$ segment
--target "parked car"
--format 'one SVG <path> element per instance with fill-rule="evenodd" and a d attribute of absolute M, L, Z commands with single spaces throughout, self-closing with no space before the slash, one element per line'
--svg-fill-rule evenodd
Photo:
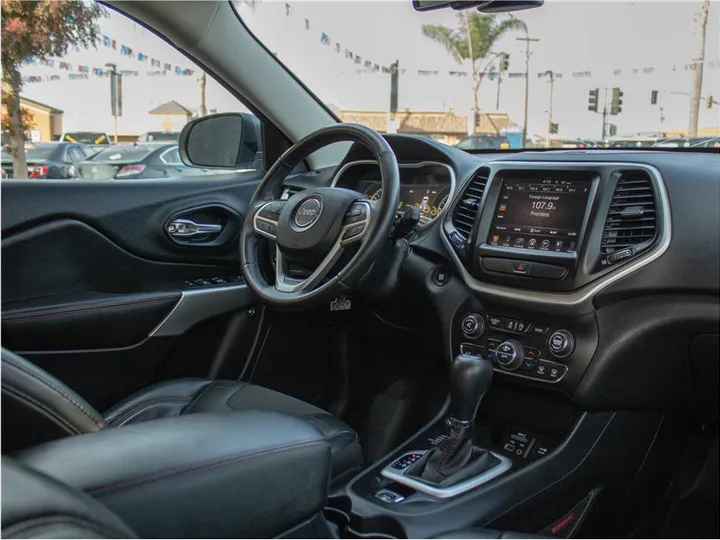
<path fill-rule="evenodd" d="M 137 143 L 126 143 L 112 146 L 91 157 L 79 164 L 78 169 L 78 177 L 84 179 L 98 180 L 103 179 L 138 179 L 192 176 L 207 174 L 209 170 L 186 166 L 181 161 L 177 144 Z"/>
<path fill-rule="evenodd" d="M 491 135 L 475 134 L 462 138 L 454 147 L 464 150 L 478 150 L 501 149 L 510 149 L 510 144 L 507 136 L 499 136 Z"/>
<path fill-rule="evenodd" d="M 177 143 L 179 140 L 180 132 L 171 132 L 153 131 L 151 132 L 147 132 L 140 135 L 137 142 L 173 142 Z"/>
<path fill-rule="evenodd" d="M 4 173 L 3 178 L 57 179 L 68 179 L 76 176 L 76 165 L 93 154 L 93 149 L 85 145 L 62 142 L 38 142 L 36 143 L 26 143 L 25 147 L 28 171 L 26 175 L 16 175 L 13 166 L 12 155 L 7 147 L 3 147 L 2 156 L 2 169 Z"/>
<path fill-rule="evenodd" d="M 67 142 L 87 145 L 92 146 L 101 146 L 105 147 L 111 145 L 112 143 L 111 139 L 107 133 L 101 132 L 81 132 L 65 132 L 60 139 L 61 142 Z"/>

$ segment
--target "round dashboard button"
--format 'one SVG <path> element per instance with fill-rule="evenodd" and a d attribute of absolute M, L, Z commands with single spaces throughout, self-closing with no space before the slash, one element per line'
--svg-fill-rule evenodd
<path fill-rule="evenodd" d="M 525 356 L 525 350 L 522 344 L 516 340 L 507 340 L 498 345 L 496 351 L 496 356 L 498 364 L 503 368 L 510 371 L 513 371 L 517 369 L 523 364 Z"/>
<path fill-rule="evenodd" d="M 548 350 L 555 358 L 564 358 L 568 356 L 573 352 L 575 345 L 574 335 L 566 330 L 558 330 L 553 332 L 548 339 Z"/>
<path fill-rule="evenodd" d="M 483 317 L 476 313 L 470 313 L 462 320 L 462 331 L 465 336 L 471 339 L 477 339 L 484 333 L 485 327 L 485 322 Z"/>

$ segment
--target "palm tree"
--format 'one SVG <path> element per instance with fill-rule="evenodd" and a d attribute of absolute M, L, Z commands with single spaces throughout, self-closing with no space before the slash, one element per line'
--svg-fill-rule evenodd
<path fill-rule="evenodd" d="M 492 50 L 497 41 L 506 33 L 513 30 L 524 30 L 527 34 L 527 28 L 524 22 L 511 15 L 507 16 L 466 11 L 459 13 L 460 24 L 456 30 L 440 25 L 422 25 L 422 32 L 425 36 L 444 46 L 458 63 L 469 62 L 471 67 L 474 110 L 474 126 L 478 125 L 479 110 L 478 91 L 484 75 L 489 66 L 499 55 Z"/>

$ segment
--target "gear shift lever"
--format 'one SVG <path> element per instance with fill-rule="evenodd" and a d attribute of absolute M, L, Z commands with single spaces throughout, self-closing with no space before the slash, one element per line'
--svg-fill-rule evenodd
<path fill-rule="evenodd" d="M 427 455 L 420 477 L 424 480 L 438 484 L 448 481 L 472 462 L 474 449 L 473 445 L 474 423 L 478 407 L 492 380 L 493 370 L 492 364 L 487 359 L 468 355 L 458 355 L 450 367 L 449 381 L 451 402 L 446 420 L 446 438 L 433 450 Z"/>
<path fill-rule="evenodd" d="M 493 367 L 490 361 L 477 356 L 459 355 L 454 360 L 450 367 L 449 382 L 451 402 L 446 423 L 461 427 L 465 426 L 472 427 L 479 405 L 491 382 L 493 374 Z"/>

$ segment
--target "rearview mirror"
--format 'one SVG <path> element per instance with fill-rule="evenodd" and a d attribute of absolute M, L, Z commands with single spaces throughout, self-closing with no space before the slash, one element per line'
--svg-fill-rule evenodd
<path fill-rule="evenodd" d="M 474 8 L 481 12 L 489 13 L 493 13 L 517 11 L 543 6 L 544 0 L 412 0 L 413 7 L 417 11 L 428 11 L 447 8 L 458 10 Z"/>
<path fill-rule="evenodd" d="M 181 159 L 187 165 L 204 168 L 217 169 L 256 169 L 260 167 L 262 158 L 261 145 L 261 122 L 256 116 L 246 113 L 219 113 L 194 119 L 184 126 L 180 135 L 179 148 Z"/>

